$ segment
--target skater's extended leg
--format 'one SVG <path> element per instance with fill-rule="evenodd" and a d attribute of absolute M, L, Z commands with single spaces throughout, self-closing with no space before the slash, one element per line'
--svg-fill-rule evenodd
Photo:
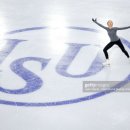
<path fill-rule="evenodd" d="M 128 59 L 130 57 L 128 53 L 125 49 L 120 39 L 119 41 L 115 44 L 119 46 L 122 51 L 127 57 Z"/>

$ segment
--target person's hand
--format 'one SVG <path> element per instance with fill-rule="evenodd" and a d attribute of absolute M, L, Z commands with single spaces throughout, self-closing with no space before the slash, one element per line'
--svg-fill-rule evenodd
<path fill-rule="evenodd" d="M 95 22 L 97 21 L 97 18 L 93 19 L 95 18 L 92 18 L 92 21 Z"/>

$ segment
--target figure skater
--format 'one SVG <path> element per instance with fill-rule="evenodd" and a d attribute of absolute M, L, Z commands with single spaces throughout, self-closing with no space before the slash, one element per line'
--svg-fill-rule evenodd
<path fill-rule="evenodd" d="M 128 53 L 125 49 L 120 39 L 117 35 L 118 34 L 116 34 L 118 30 L 122 30 L 130 28 L 130 26 L 126 27 L 113 27 L 113 21 L 112 20 L 108 20 L 107 25 L 109 26 L 107 27 L 106 27 L 101 24 L 97 22 L 97 19 L 92 18 L 92 21 L 98 25 L 106 30 L 110 39 L 110 41 L 105 47 L 103 50 L 104 53 L 106 58 L 106 62 L 103 63 L 104 66 L 109 65 L 110 65 L 108 53 L 107 51 L 114 45 L 118 45 L 119 47 L 122 51 L 127 57 L 127 59 L 128 57 L 130 61 L 129 53 L 128 55 Z"/>

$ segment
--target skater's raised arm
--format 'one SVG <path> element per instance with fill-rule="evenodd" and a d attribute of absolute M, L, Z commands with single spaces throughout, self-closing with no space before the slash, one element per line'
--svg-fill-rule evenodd
<path fill-rule="evenodd" d="M 116 27 L 117 30 L 121 30 L 128 29 L 130 28 L 130 26 L 126 26 L 128 27 Z"/>
<path fill-rule="evenodd" d="M 98 22 L 97 23 L 97 19 L 92 18 L 92 21 L 101 27 L 105 29 L 106 29 L 108 28 L 104 26 Z"/>

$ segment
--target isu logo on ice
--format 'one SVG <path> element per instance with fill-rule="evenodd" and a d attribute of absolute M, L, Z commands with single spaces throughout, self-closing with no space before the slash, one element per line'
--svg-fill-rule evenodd
<path fill-rule="evenodd" d="M 83 93 L 82 88 L 82 82 L 86 80 L 97 80 L 98 77 L 103 68 L 101 64 L 103 59 L 101 53 L 100 47 L 92 44 L 86 40 L 90 40 L 89 35 L 93 35 L 93 33 L 99 33 L 95 29 L 78 27 L 72 27 L 74 26 L 60 29 L 56 28 L 42 27 L 36 27 L 23 29 L 12 31 L 7 33 L 7 39 L 4 40 L 4 45 L 5 46 L 1 47 L 0 56 L 1 68 L 3 68 L 1 75 L 1 81 L 0 85 L 1 97 L 0 104 L 12 105 L 17 106 L 53 106 L 71 104 L 89 100 L 99 97 L 112 92 L 108 90 L 95 93 L 91 94 L 87 93 Z M 127 84 L 130 78 L 129 72 L 127 75 L 124 75 L 124 80 L 112 87 L 118 88 L 122 87 Z M 124 43 L 130 48 L 129 41 L 122 39 Z M 91 57 L 89 56 L 91 52 Z M 80 40 L 82 41 L 80 44 Z"/>

